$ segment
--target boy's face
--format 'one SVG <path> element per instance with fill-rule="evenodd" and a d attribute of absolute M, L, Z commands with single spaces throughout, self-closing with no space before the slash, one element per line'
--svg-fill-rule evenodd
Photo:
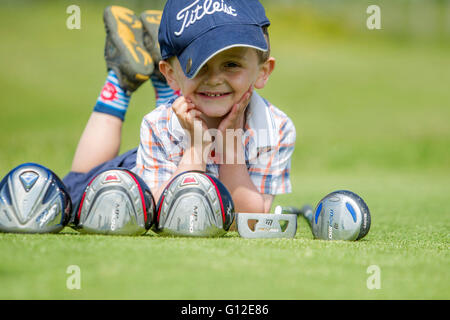
<path fill-rule="evenodd" d="M 260 63 L 255 49 L 244 47 L 235 47 L 224 51 L 211 58 L 200 70 L 196 76 L 192 79 L 186 77 L 177 59 L 173 59 L 173 63 L 162 61 L 160 65 L 160 70 L 166 77 L 170 86 L 175 90 L 180 90 L 184 97 L 192 101 L 201 112 L 206 116 L 212 118 L 220 118 L 225 116 L 250 88 L 255 88 L 259 89 L 264 87 L 274 67 L 275 61 L 272 57 L 264 63 Z"/>

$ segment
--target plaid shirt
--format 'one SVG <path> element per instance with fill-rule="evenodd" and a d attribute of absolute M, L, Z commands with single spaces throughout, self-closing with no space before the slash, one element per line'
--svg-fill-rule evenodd
<path fill-rule="evenodd" d="M 253 93 L 248 109 L 243 139 L 245 150 L 245 160 L 250 177 L 252 181 L 261 194 L 281 194 L 291 192 L 290 174 L 291 158 L 294 149 L 296 134 L 294 124 L 284 113 L 261 97 L 257 93 Z M 141 125 L 140 138 L 140 144 L 137 152 L 136 165 L 134 172 L 143 178 L 147 185 L 152 189 L 159 187 L 173 176 L 182 157 L 185 149 L 183 144 L 185 133 L 171 107 L 171 102 L 157 108 L 145 116 Z M 219 178 L 219 164 L 215 163 L 213 159 L 209 158 L 206 165 L 207 173 Z"/>

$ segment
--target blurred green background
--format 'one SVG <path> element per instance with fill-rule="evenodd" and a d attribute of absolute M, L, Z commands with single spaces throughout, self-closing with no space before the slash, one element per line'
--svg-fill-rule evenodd
<path fill-rule="evenodd" d="M 320 170 L 394 170 L 424 171 L 446 169 L 449 165 L 449 85 L 450 9 L 449 1 L 302 1 L 264 1 L 272 24 L 270 31 L 273 56 L 277 57 L 277 67 L 263 95 L 286 112 L 295 122 L 298 133 L 298 144 L 293 168 L 295 172 L 316 172 Z M 162 8 L 164 1 L 77 1 L 81 11 L 81 30 L 69 30 L 66 26 L 68 1 L 3 1 L 1 5 L 1 97 L 2 113 L 0 128 L 3 138 L 0 143 L 0 172 L 5 173 L 12 167 L 24 161 L 37 161 L 49 166 L 62 176 L 70 167 L 73 151 L 105 78 L 105 64 L 103 58 L 104 34 L 102 11 L 107 4 L 123 4 L 139 12 L 149 8 Z M 133 97 L 124 130 L 123 152 L 138 144 L 140 120 L 154 105 L 154 94 L 150 85 L 145 85 Z M 378 4 L 381 9 L 382 30 L 368 30 L 366 26 L 368 4 Z"/>
<path fill-rule="evenodd" d="M 294 242 L 243 241 L 235 234 L 220 241 L 184 239 L 81 237 L 68 234 L 54 237 L 0 235 L 0 298 L 50 298 L 135 297 L 140 291 L 115 277 L 130 266 L 128 261 L 137 261 L 166 271 L 159 279 L 146 279 L 148 286 L 169 282 L 169 289 L 154 295 L 147 293 L 146 298 L 289 298 L 449 298 L 449 248 L 450 210 L 447 205 L 450 186 L 450 1 L 366 1 L 348 0 L 272 1 L 263 1 L 272 24 L 269 30 L 273 55 L 277 60 L 276 69 L 262 95 L 290 116 L 297 128 L 297 141 L 292 163 L 293 193 L 277 197 L 274 204 L 301 205 L 306 202 L 314 205 L 326 194 L 337 189 L 350 189 L 366 199 L 372 214 L 373 226 L 365 241 L 333 244 L 313 240 L 303 221 Z M 138 12 L 148 9 L 162 9 L 164 1 L 2 1 L 0 8 L 0 177 L 19 164 L 28 161 L 42 163 L 63 177 L 69 170 L 76 145 L 105 79 L 103 9 L 108 4 L 124 5 Z M 122 152 L 138 145 L 141 118 L 154 108 L 154 94 L 150 84 L 146 84 L 133 95 L 124 126 Z M 101 275 L 96 286 L 74 294 L 64 288 L 64 266 L 73 263 L 62 258 L 67 247 L 76 249 L 72 260 L 84 262 Z M 179 287 L 173 277 L 178 272 L 168 266 L 185 262 L 188 271 L 196 264 L 180 252 L 190 247 L 198 262 L 205 258 L 203 283 L 195 283 L 197 290 Z M 211 261 L 228 257 L 226 266 L 237 278 L 218 278 L 229 288 L 219 292 L 214 291 L 209 283 L 216 280 L 218 266 Z M 371 291 L 365 287 L 366 269 L 371 264 L 379 265 L 383 273 L 383 289 Z M 66 8 L 73 3 L 81 7 L 81 30 L 68 30 Z M 368 5 L 381 7 L 381 30 L 369 30 L 366 25 Z M 166 264 L 140 257 L 138 248 L 151 246 L 153 255 L 168 260 Z M 283 269 L 289 282 L 270 280 L 270 270 Z M 47 270 L 55 262 L 63 271 L 57 282 Z M 103 251 L 108 244 L 118 251 L 106 260 Z M 88 261 L 80 247 L 84 244 L 92 250 Z M 251 284 L 266 279 L 260 291 L 254 291 Z M 41 292 L 39 281 L 50 281 L 49 289 Z M 104 273 L 105 261 L 114 265 L 114 271 Z M 21 266 L 29 263 L 38 271 L 31 273 Z M 44 251 L 34 250 L 38 242 L 48 246 Z M 232 287 L 233 281 L 241 283 L 241 290 Z M 259 270 L 255 275 L 242 266 Z M 133 256 L 120 260 L 121 252 Z M 201 255 L 201 248 L 207 248 L 207 257 Z M 265 268 L 256 263 L 258 259 L 265 262 Z M 52 260 L 43 259 L 51 251 Z M 134 265 L 135 274 L 142 270 Z"/>

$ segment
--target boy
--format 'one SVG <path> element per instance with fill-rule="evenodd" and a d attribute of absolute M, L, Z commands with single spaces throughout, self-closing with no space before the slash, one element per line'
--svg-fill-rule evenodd
<path fill-rule="evenodd" d="M 162 14 L 159 35 L 159 43 L 162 59 L 156 67 L 164 77 L 157 72 L 152 74 L 151 79 L 157 93 L 158 108 L 146 115 L 142 123 L 140 147 L 118 157 L 122 124 L 131 94 L 147 79 L 153 68 L 151 63 L 160 59 L 151 40 L 156 41 L 154 32 L 158 16 L 153 13 L 141 16 L 145 30 L 132 12 L 121 7 L 110 7 L 105 16 L 107 39 L 105 54 L 109 71 L 108 78 L 77 147 L 71 171 L 63 180 L 69 189 L 74 203 L 78 203 L 86 184 L 100 172 L 112 167 L 123 167 L 131 170 L 142 178 L 151 190 L 156 200 L 160 197 L 169 181 L 179 173 L 190 170 L 202 170 L 218 178 L 230 191 L 237 212 L 269 212 L 274 195 L 290 192 L 290 161 L 295 142 L 295 129 L 291 120 L 282 112 L 255 93 L 254 89 L 260 89 L 265 86 L 275 66 L 275 60 L 270 56 L 267 29 L 270 23 L 261 4 L 257 1 L 222 0 L 218 1 L 168 0 Z M 144 46 L 144 29 L 146 42 Z"/>

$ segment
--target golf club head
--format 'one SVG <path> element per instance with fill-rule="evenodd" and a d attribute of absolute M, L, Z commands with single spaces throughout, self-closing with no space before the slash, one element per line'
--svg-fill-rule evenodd
<path fill-rule="evenodd" d="M 158 203 L 157 220 L 157 227 L 155 232 L 163 235 L 197 237 L 218 237 L 224 235 L 231 225 L 234 219 L 234 205 L 230 194 L 223 184 L 217 179 L 203 172 L 197 171 L 189 171 L 181 174 L 172 179 L 164 191 Z"/>
<path fill-rule="evenodd" d="M 240 236 L 246 238 L 292 238 L 295 236 L 297 229 L 297 214 L 279 214 L 237 213 L 237 229 Z M 257 221 L 253 228 L 250 226 L 254 220 Z"/>
<path fill-rule="evenodd" d="M 345 190 L 340 190 L 331 193 L 324 197 L 318 204 L 315 211 L 312 223 L 312 230 L 313 234 L 316 239 L 331 240 L 358 240 L 363 238 L 369 231 L 371 223 L 371 218 L 369 209 L 363 199 L 353 192 Z"/>
<path fill-rule="evenodd" d="M 87 186 L 78 208 L 74 228 L 82 233 L 97 234 L 120 235 L 143 235 L 151 227 L 154 217 L 155 204 L 150 190 L 140 178 L 128 170 L 122 169 L 113 169 L 101 173 L 94 178 Z"/>
<path fill-rule="evenodd" d="M 0 183 L 0 231 L 4 232 L 25 233 L 56 233 L 63 229 L 69 220 L 72 207 L 71 199 L 64 185 L 57 175 L 45 167 L 34 163 L 25 163 L 15 168 L 8 173 Z"/>

